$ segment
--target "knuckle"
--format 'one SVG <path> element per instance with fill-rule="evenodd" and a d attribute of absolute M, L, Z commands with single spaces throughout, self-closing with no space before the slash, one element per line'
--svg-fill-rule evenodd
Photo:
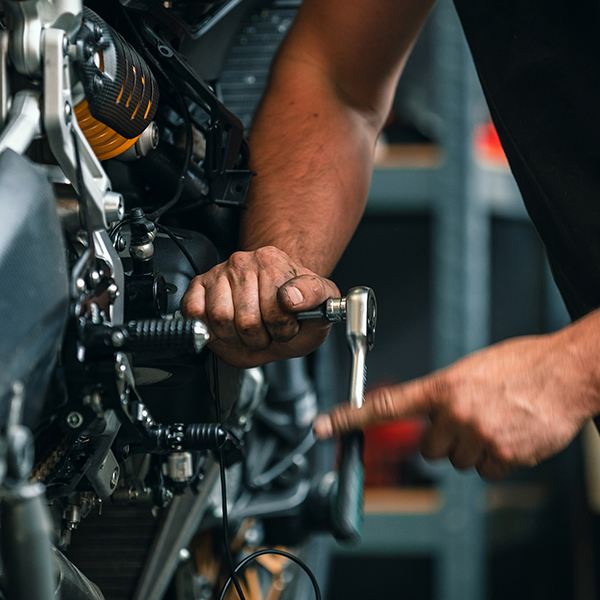
<path fill-rule="evenodd" d="M 272 311 L 263 317 L 265 325 L 274 340 L 280 342 L 286 342 L 293 338 L 298 333 L 300 326 L 294 316 L 283 313 L 279 311 Z"/>
<path fill-rule="evenodd" d="M 473 431 L 476 438 L 486 447 L 493 446 L 494 440 L 491 429 L 487 423 L 480 421 L 473 425 Z"/>
<path fill-rule="evenodd" d="M 227 307 L 222 306 L 218 306 L 213 308 L 210 313 L 210 319 L 212 323 L 218 327 L 224 327 L 232 323 L 233 319 L 233 312 Z"/>
<path fill-rule="evenodd" d="M 514 449 L 508 446 L 496 442 L 491 443 L 491 455 L 495 460 L 499 462 L 507 465 L 515 463 L 515 454 Z"/>
<path fill-rule="evenodd" d="M 394 396 L 390 388 L 381 388 L 373 400 L 373 411 L 377 417 L 383 420 L 392 420 L 395 416 L 396 409 Z"/>
<path fill-rule="evenodd" d="M 230 257 L 228 261 L 229 265 L 231 269 L 236 271 L 243 270 L 248 267 L 248 253 L 242 252 L 234 252 Z"/>
<path fill-rule="evenodd" d="M 334 430 L 344 432 L 350 430 L 350 421 L 348 413 L 345 407 L 336 407 L 330 415 L 332 423 Z"/>
<path fill-rule="evenodd" d="M 429 384 L 431 387 L 430 393 L 433 398 L 445 399 L 450 397 L 452 394 L 452 390 L 454 386 L 451 376 L 446 372 L 442 372 L 433 377 L 429 380 Z"/>
<path fill-rule="evenodd" d="M 455 402 L 449 406 L 448 411 L 448 416 L 451 421 L 457 425 L 464 426 L 469 422 L 470 418 L 470 412 L 466 406 L 459 402 Z"/>
<path fill-rule="evenodd" d="M 258 261 L 262 263 L 266 263 L 278 260 L 284 256 L 283 252 L 277 248 L 273 246 L 265 246 L 259 248 L 255 251 L 255 255 Z"/>
<path fill-rule="evenodd" d="M 263 324 L 259 314 L 255 313 L 246 313 L 236 317 L 236 328 L 242 333 L 248 335 L 257 334 L 263 330 Z"/>

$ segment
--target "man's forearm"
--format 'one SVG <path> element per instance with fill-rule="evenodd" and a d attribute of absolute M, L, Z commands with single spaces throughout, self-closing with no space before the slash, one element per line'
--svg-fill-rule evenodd
<path fill-rule="evenodd" d="M 310 73 L 311 66 L 295 65 L 291 62 L 279 66 L 283 76 L 273 75 L 270 91 L 257 114 L 251 133 L 252 169 L 257 173 L 242 221 L 241 248 L 249 250 L 268 245 L 276 246 L 307 267 L 322 275 L 328 275 L 336 264 L 359 222 L 365 205 L 371 175 L 373 151 L 379 127 L 357 110 L 344 104 L 318 73 Z"/>
<path fill-rule="evenodd" d="M 241 248 L 250 250 L 267 245 L 274 245 L 308 268 L 327 276 L 336 264 L 358 223 L 364 209 L 370 181 L 375 142 L 389 112 L 398 78 L 418 33 L 434 0 L 379 0 L 375 5 L 367 0 L 305 0 L 276 59 L 265 98 L 255 118 L 250 137 L 253 170 L 257 173 L 242 223 Z"/>

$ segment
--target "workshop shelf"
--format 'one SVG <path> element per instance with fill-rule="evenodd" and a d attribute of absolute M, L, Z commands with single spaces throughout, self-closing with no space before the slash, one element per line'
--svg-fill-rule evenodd
<path fill-rule="evenodd" d="M 367 207 L 368 212 L 408 212 L 433 210 L 439 183 L 437 179 L 444 166 L 445 159 L 443 150 L 435 144 L 397 144 L 383 147 L 376 158 Z M 472 180 L 475 196 L 483 209 L 493 216 L 516 219 L 524 219 L 528 218 L 518 187 L 510 171 L 506 166 L 489 163 L 474 156 Z"/>
<path fill-rule="evenodd" d="M 484 99 L 461 27 L 451 1 L 443 0 L 435 7 L 430 24 L 434 44 L 429 76 L 434 87 L 440 126 L 432 143 L 385 143 L 377 150 L 366 213 L 374 218 L 427 215 L 431 220 L 431 259 L 432 367 L 440 368 L 491 343 L 491 276 L 492 220 L 497 218 L 521 221 L 527 217 L 519 190 L 503 157 L 487 151 L 487 138 L 492 136 Z M 508 547 L 538 533 L 548 502 L 547 489 L 527 482 L 510 487 L 485 484 L 476 473 L 458 473 L 447 463 L 432 470 L 432 482 L 429 487 L 385 488 L 365 489 L 365 515 L 361 542 L 353 547 L 339 547 L 336 551 L 339 556 L 417 556 L 434 558 L 434 596 L 436 600 L 483 600 L 486 596 L 488 550 L 497 545 Z"/>

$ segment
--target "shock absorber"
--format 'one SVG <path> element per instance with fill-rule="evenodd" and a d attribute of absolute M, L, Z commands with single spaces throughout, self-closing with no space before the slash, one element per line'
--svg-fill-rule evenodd
<path fill-rule="evenodd" d="M 75 106 L 76 117 L 83 132 L 99 160 L 106 160 L 120 155 L 134 146 L 146 129 L 150 127 L 158 106 L 159 90 L 155 77 L 147 64 L 135 49 L 94 12 L 84 6 L 82 24 L 76 39 L 77 71 L 85 92 L 85 98 Z"/>

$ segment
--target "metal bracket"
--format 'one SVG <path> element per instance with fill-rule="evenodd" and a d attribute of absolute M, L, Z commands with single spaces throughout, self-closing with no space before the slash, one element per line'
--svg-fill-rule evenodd
<path fill-rule="evenodd" d="M 108 224 L 105 212 L 105 195 L 110 189 L 110 181 L 78 125 L 74 113 L 69 68 L 68 40 L 62 30 L 50 28 L 44 31 L 42 43 L 44 60 L 43 77 L 43 95 L 44 99 L 43 114 L 44 125 L 52 151 L 65 174 L 80 195 L 83 191 L 78 189 L 76 153 L 72 136 L 72 131 L 76 137 L 80 155 L 82 175 L 86 195 L 89 201 L 89 211 L 92 230 L 107 229 Z"/>
<path fill-rule="evenodd" d="M 40 96 L 39 92 L 32 90 L 22 90 L 17 93 L 13 99 L 11 109 L 8 115 L 8 122 L 0 137 L 0 153 L 7 149 L 11 149 L 18 154 L 23 154 L 29 146 L 32 140 L 41 134 L 40 121 L 41 123 Z"/>

